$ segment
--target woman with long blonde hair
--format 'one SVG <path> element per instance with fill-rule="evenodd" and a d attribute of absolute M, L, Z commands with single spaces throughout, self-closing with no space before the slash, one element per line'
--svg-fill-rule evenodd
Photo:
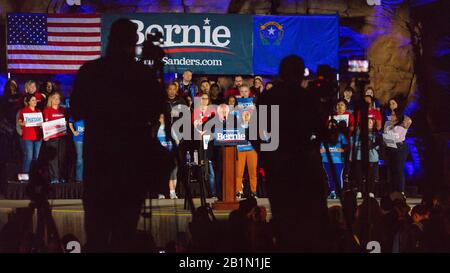
<path fill-rule="evenodd" d="M 65 182 L 62 176 L 63 161 L 65 157 L 66 135 L 66 130 L 57 134 L 47 138 L 44 138 L 44 141 L 46 141 L 45 148 L 48 153 L 52 155 L 49 164 L 49 173 L 52 184 L 61 183 Z M 66 119 L 66 112 L 64 108 L 60 106 L 62 95 L 58 92 L 54 92 L 49 95 L 47 102 L 47 106 L 44 110 L 44 121 L 46 122 L 61 119 Z"/>
<path fill-rule="evenodd" d="M 37 90 L 37 86 L 35 81 L 31 80 L 30 80 L 25 83 L 25 93 L 24 95 L 21 103 L 24 103 L 25 97 L 27 94 L 31 94 L 34 95 L 37 101 L 37 105 L 38 109 L 43 109 L 45 104 L 45 96 L 38 91 Z"/>

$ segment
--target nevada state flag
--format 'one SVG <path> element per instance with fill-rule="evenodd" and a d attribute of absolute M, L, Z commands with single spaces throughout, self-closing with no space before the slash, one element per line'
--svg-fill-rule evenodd
<path fill-rule="evenodd" d="M 305 62 L 306 67 L 315 72 L 319 64 L 327 64 L 336 69 L 339 68 L 338 62 L 339 36 L 339 17 L 334 15 L 328 16 L 254 16 L 253 21 L 253 67 L 255 75 L 274 75 L 278 74 L 279 64 L 284 57 L 295 54 L 303 58 Z"/>

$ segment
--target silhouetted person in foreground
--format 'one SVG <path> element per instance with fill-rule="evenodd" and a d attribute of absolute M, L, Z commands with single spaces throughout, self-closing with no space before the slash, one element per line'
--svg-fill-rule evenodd
<path fill-rule="evenodd" d="M 280 80 L 269 92 L 264 92 L 260 101 L 260 105 L 279 105 L 279 131 L 279 148 L 275 151 L 260 153 L 267 178 L 267 188 L 276 234 L 277 249 L 283 252 L 316 252 L 329 250 L 327 243 L 328 213 L 327 209 L 325 176 L 322 166 L 317 141 L 310 141 L 313 134 L 318 135 L 324 122 L 320 121 L 317 103 L 301 86 L 304 72 L 304 62 L 299 56 L 288 56 L 281 62 L 279 74 Z"/>
<path fill-rule="evenodd" d="M 166 162 L 158 159 L 156 139 L 151 136 L 151 126 L 157 123 L 160 115 L 165 110 L 164 90 L 156 79 L 154 70 L 135 61 L 135 46 L 138 38 L 136 32 L 137 26 L 127 19 L 119 19 L 112 25 L 108 40 L 108 45 L 105 57 L 85 63 L 80 69 L 74 84 L 74 88 L 71 100 L 72 113 L 75 120 L 83 119 L 86 125 L 84 153 L 84 193 L 83 202 L 85 213 L 85 224 L 87 239 L 87 248 L 89 252 L 117 251 L 132 251 L 141 208 L 146 191 Z"/>

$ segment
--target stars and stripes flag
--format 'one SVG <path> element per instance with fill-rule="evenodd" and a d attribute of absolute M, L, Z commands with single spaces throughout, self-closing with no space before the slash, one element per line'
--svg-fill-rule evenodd
<path fill-rule="evenodd" d="M 76 73 L 81 65 L 85 62 L 100 57 L 101 53 L 101 18 L 99 14 L 44 14 L 16 13 L 7 15 L 7 52 L 8 72 L 15 73 L 60 74 L 69 74 Z"/>

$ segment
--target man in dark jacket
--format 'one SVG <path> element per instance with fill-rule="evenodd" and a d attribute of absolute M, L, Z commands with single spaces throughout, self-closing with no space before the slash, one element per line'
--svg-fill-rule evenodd
<path fill-rule="evenodd" d="M 192 82 L 192 78 L 193 74 L 191 70 L 185 70 L 183 74 L 182 79 L 179 84 L 180 94 L 180 96 L 184 97 L 189 96 L 193 99 L 197 96 L 198 92 L 197 86 Z"/>
<path fill-rule="evenodd" d="M 168 119 L 170 122 L 170 124 L 172 124 L 182 116 L 178 115 L 180 114 L 182 105 L 186 105 L 186 101 L 181 97 L 177 95 L 177 91 L 176 86 L 174 83 L 170 83 L 166 88 L 167 96 L 166 103 L 167 101 L 167 109 Z"/>
<path fill-rule="evenodd" d="M 167 162 L 159 158 L 157 140 L 151 138 L 151 125 L 157 124 L 160 114 L 165 111 L 164 90 L 156 79 L 154 70 L 134 60 L 137 37 L 137 26 L 128 19 L 120 19 L 113 23 L 109 36 L 107 52 L 105 57 L 85 63 L 80 69 L 76 78 L 71 99 L 72 114 L 75 120 L 83 119 L 86 126 L 84 144 L 84 195 L 83 200 L 88 251 L 93 252 L 118 251 L 133 251 L 134 238 L 142 204 L 146 193 L 157 171 L 164 169 Z"/>

